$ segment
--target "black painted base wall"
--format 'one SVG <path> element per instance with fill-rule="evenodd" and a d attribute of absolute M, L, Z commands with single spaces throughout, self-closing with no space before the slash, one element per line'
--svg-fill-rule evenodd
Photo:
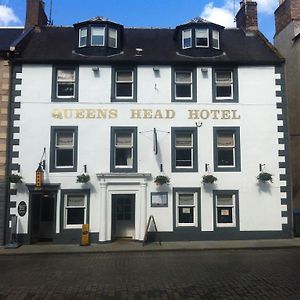
<path fill-rule="evenodd" d="M 213 241 L 236 240 L 248 240 L 271 239 L 288 239 L 293 238 L 293 234 L 291 232 L 279 231 L 267 231 L 239 232 L 222 232 L 199 232 L 195 234 L 195 232 L 191 232 L 191 234 L 187 234 L 186 230 L 181 232 L 162 232 L 156 233 L 152 236 L 152 240 L 155 240 L 175 242 L 176 241 Z M 53 240 L 53 244 L 80 244 L 81 240 L 81 231 L 77 230 L 73 233 L 66 233 L 56 234 Z M 108 243 L 111 241 L 103 242 L 99 242 L 99 233 L 90 233 L 90 244 L 97 244 Z M 18 234 L 18 242 L 25 244 L 30 244 L 30 240 L 29 235 L 25 234 Z"/>

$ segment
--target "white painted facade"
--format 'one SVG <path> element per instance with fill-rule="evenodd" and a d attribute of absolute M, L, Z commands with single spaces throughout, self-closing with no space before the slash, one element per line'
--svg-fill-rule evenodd
<path fill-rule="evenodd" d="M 287 197 L 286 192 L 281 192 L 280 187 L 287 185 L 278 177 L 286 171 L 279 167 L 279 162 L 284 162 L 285 157 L 279 157 L 278 150 L 286 150 L 284 145 L 278 143 L 278 139 L 283 138 L 283 134 L 278 131 L 278 126 L 283 126 L 283 122 L 276 117 L 282 113 L 275 103 L 281 103 L 281 97 L 276 97 L 276 92 L 280 87 L 275 85 L 275 80 L 279 78 L 273 66 L 241 66 L 237 68 L 238 76 L 238 103 L 213 103 L 212 86 L 212 68 L 206 67 L 209 72 L 203 72 L 201 66 L 197 66 L 197 102 L 171 103 L 172 66 L 159 66 L 160 76 L 155 76 L 152 66 L 137 66 L 137 103 L 121 103 L 111 102 L 112 70 L 110 66 L 99 65 L 99 77 L 92 69 L 95 65 L 79 65 L 79 93 L 78 102 L 51 102 L 52 76 L 52 65 L 39 65 L 24 64 L 17 77 L 23 81 L 14 88 L 22 93 L 14 99 L 22 105 L 13 112 L 21 115 L 20 120 L 14 122 L 13 126 L 20 127 L 20 133 L 14 133 L 14 139 L 19 139 L 19 145 L 13 145 L 13 151 L 19 152 L 19 158 L 13 158 L 12 163 L 19 165 L 24 184 L 11 184 L 11 188 L 17 188 L 17 194 L 11 196 L 11 201 L 16 201 L 16 208 L 10 208 L 10 215 L 18 215 L 17 208 L 20 201 L 25 201 L 29 207 L 29 193 L 25 184 L 35 183 L 35 174 L 44 146 L 46 151 L 45 183 L 61 183 L 60 189 L 90 189 L 89 223 L 91 233 L 99 234 L 98 242 L 111 241 L 111 221 L 112 194 L 135 194 L 135 225 L 134 240 L 143 240 L 147 221 L 150 215 L 154 216 L 159 232 L 170 233 L 174 232 L 174 209 L 173 188 L 200 188 L 199 230 L 209 234 L 215 232 L 213 190 L 237 190 L 239 197 L 239 232 L 282 232 L 282 227 L 289 220 L 281 214 L 287 210 L 286 205 L 281 205 L 281 199 Z M 77 171 L 54 173 L 49 171 L 51 126 L 78 126 L 78 152 Z M 137 126 L 137 173 L 117 175 L 110 172 L 111 143 L 110 138 L 111 126 Z M 203 125 L 197 128 L 198 142 L 198 172 L 184 173 L 172 173 L 171 162 L 171 127 L 196 127 L 195 121 Z M 214 172 L 213 127 L 240 127 L 240 142 L 241 172 Z M 151 192 L 168 191 L 168 207 L 151 207 Z M 273 183 L 259 183 L 256 177 L 259 172 L 259 164 L 265 164 L 265 170 L 273 175 Z M 160 174 L 160 164 L 163 164 L 164 174 L 170 177 L 170 184 L 159 187 L 153 181 L 154 177 Z M 202 184 L 202 177 L 205 173 L 205 164 L 209 164 L 210 172 L 219 179 L 214 185 Z M 59 189 L 57 196 L 56 215 L 56 234 L 60 234 L 61 223 L 61 193 Z M 28 234 L 28 213 L 23 217 L 18 217 L 18 234 Z M 88 115 L 87 110 L 111 109 L 114 113 L 104 118 L 94 118 L 93 114 Z M 87 165 L 87 173 L 92 177 L 88 184 L 76 183 L 76 176 L 83 172 L 83 165 Z M 153 151 L 153 128 L 157 129 L 159 152 L 157 156 Z M 202 110 L 202 118 L 191 118 L 190 110 Z M 172 111 L 169 116 L 165 115 L 167 110 Z M 62 112 L 62 118 L 58 118 L 58 112 Z M 212 110 L 220 110 L 217 112 L 207 114 Z M 157 110 L 161 111 L 163 118 L 158 114 Z"/>

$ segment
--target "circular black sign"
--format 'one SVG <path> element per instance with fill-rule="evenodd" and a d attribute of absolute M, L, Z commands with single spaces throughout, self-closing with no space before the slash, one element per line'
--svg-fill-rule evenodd
<path fill-rule="evenodd" d="M 25 216 L 25 215 L 27 211 L 27 204 L 23 201 L 21 201 L 18 206 L 18 213 L 21 217 Z"/>

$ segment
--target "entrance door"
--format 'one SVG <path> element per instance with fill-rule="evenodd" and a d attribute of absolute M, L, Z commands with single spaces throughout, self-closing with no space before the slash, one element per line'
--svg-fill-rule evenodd
<path fill-rule="evenodd" d="M 54 236 L 55 228 L 55 195 L 51 193 L 45 193 L 41 194 L 32 194 L 31 199 L 31 243 L 42 241 L 52 241 Z"/>
<path fill-rule="evenodd" d="M 135 231 L 135 194 L 113 194 L 112 197 L 112 239 L 121 238 L 133 238 Z"/>

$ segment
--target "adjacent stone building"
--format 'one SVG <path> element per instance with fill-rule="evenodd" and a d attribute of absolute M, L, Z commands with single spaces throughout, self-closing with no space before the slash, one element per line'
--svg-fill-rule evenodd
<path fill-rule="evenodd" d="M 10 46 L 18 36 L 22 33 L 23 29 L 21 28 L 0 28 L 0 245 L 4 244 L 4 234 L 6 210 L 7 196 L 6 192 L 7 188 L 7 167 L 8 147 L 9 141 L 8 137 L 9 117 L 9 107 L 10 85 Z"/>
<path fill-rule="evenodd" d="M 300 210 L 300 124 L 299 120 L 300 110 L 300 0 L 279 0 L 279 7 L 275 10 L 276 32 L 274 42 L 276 47 L 284 57 L 286 62 L 285 65 L 286 87 L 288 106 L 289 134 L 291 158 L 291 165 L 293 189 L 293 205 L 296 210 Z"/>

